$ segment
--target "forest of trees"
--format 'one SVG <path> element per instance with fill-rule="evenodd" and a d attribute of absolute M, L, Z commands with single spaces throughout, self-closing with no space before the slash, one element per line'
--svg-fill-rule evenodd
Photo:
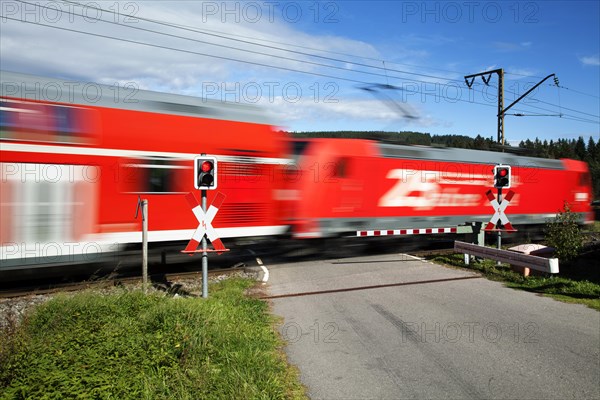
<path fill-rule="evenodd" d="M 432 135 L 428 133 L 412 132 L 395 132 L 373 131 L 364 132 L 354 131 L 336 131 L 332 132 L 291 132 L 292 136 L 300 138 L 305 137 L 329 137 L 370 139 L 399 144 L 437 146 L 463 148 L 481 150 L 502 151 L 502 146 L 498 145 L 492 137 L 486 138 L 479 135 L 474 138 L 462 135 Z M 587 142 L 580 136 L 578 139 L 559 139 L 555 141 L 541 141 L 537 138 L 533 141 L 528 139 L 519 143 L 518 147 L 505 145 L 503 150 L 525 156 L 557 159 L 562 158 L 568 158 L 580 160 L 587 162 L 591 173 L 593 189 L 595 199 L 600 199 L 600 139 L 596 142 L 591 136 Z"/>

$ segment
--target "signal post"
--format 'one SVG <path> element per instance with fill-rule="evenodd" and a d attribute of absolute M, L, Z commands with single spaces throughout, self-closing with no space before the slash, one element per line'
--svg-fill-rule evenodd
<path fill-rule="evenodd" d="M 504 212 L 514 193 L 511 191 L 508 192 L 503 205 L 502 190 L 505 189 L 509 189 L 511 186 L 511 166 L 507 165 L 499 164 L 493 167 L 494 186 L 497 190 L 497 202 L 491 193 L 491 190 L 486 193 L 495 210 L 495 214 L 484 229 L 486 231 L 497 231 L 497 249 L 501 250 L 501 243 L 502 231 L 516 231 L 510 223 Z M 503 227 L 496 229 L 499 220 Z M 499 260 L 497 264 L 501 264 Z"/>
<path fill-rule="evenodd" d="M 216 157 L 203 155 L 194 158 L 194 184 L 195 188 L 201 191 L 201 201 L 200 205 L 191 191 L 186 197 L 199 224 L 186 248 L 182 252 L 192 255 L 198 252 L 197 247 L 201 242 L 202 264 L 202 298 L 208 298 L 208 252 L 213 251 L 219 254 L 229 250 L 225 248 L 212 224 L 212 222 L 224 200 L 225 196 L 221 193 L 217 193 L 211 205 L 207 208 L 207 191 L 217 189 L 217 174 L 218 166 Z M 215 250 L 209 250 L 207 244 L 207 236 L 210 240 Z"/>

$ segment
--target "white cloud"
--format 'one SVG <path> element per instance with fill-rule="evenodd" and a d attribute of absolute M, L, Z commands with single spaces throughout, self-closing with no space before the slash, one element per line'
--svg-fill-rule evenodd
<path fill-rule="evenodd" d="M 311 35 L 298 30 L 299 26 L 279 17 L 276 10 L 265 11 L 258 20 L 254 9 L 240 2 L 227 4 L 223 2 L 153 2 L 135 3 L 99 3 L 105 10 L 119 8 L 119 14 L 63 5 L 57 2 L 40 3 L 75 12 L 76 16 L 40 8 L 30 14 L 17 10 L 4 15 L 18 20 L 3 20 L 0 47 L 2 54 L 2 68 L 42 75 L 65 76 L 102 82 L 135 81 L 142 87 L 184 92 L 186 87 L 198 82 L 235 80 L 257 71 L 266 77 L 283 76 L 292 73 L 256 65 L 260 64 L 292 70 L 324 73 L 336 76 L 347 72 L 300 62 L 332 63 L 298 54 L 280 51 L 272 47 L 302 50 L 282 43 L 372 57 L 378 56 L 377 50 L 367 43 L 336 36 Z M 135 19 L 127 18 L 127 14 L 178 25 L 186 30 Z M 272 48 L 253 45 L 249 41 L 261 41 Z M 118 24 L 98 21 L 98 14 L 104 19 Z M 234 34 L 237 41 L 224 38 Z M 87 35 L 67 30 L 84 31 Z M 233 60 L 247 61 L 242 63 Z"/>
<path fill-rule="evenodd" d="M 344 97 L 341 91 L 349 88 L 355 90 L 353 82 L 340 89 L 344 82 L 335 77 L 360 80 L 364 77 L 354 72 L 350 64 L 310 57 L 302 53 L 320 54 L 335 58 L 346 59 L 341 53 L 380 59 L 378 51 L 370 44 L 340 36 L 311 34 L 301 30 L 301 24 L 293 24 L 291 11 L 282 17 L 279 10 L 264 10 L 261 18 L 242 2 L 175 2 L 153 1 L 141 2 L 88 3 L 112 10 L 119 9 L 119 14 L 64 5 L 63 11 L 74 11 L 75 16 L 64 12 L 49 14 L 50 10 L 38 8 L 36 13 L 9 10 L 3 15 L 17 20 L 1 20 L 2 38 L 0 42 L 2 69 L 37 75 L 108 84 L 136 84 L 138 88 L 198 96 L 206 95 L 209 89 L 213 99 L 257 103 L 277 115 L 284 124 L 302 119 L 353 119 L 358 118 L 393 119 L 395 115 L 384 106 L 378 108 L 371 102 L 358 100 L 342 103 L 326 103 Z M 138 18 L 162 21 L 177 27 L 153 23 Z M 327 75 L 331 78 L 298 73 L 291 70 Z M 41 2 L 52 7 L 63 7 L 60 2 Z M 293 102 L 297 88 L 300 92 L 299 101 Z M 339 68 L 326 68 L 317 64 L 331 64 Z M 320 53 L 315 48 L 340 54 Z M 262 91 L 257 98 L 254 91 L 257 87 Z M 297 53 L 281 51 L 276 48 L 290 49 Z M 100 22 L 98 16 L 105 20 L 120 24 Z M 259 42 L 266 46 L 258 46 L 248 42 Z M 213 7 L 230 7 L 219 10 Z"/>
<path fill-rule="evenodd" d="M 585 66 L 600 66 L 600 59 L 599 55 L 594 55 L 590 56 L 585 56 L 579 57 L 580 62 Z"/>

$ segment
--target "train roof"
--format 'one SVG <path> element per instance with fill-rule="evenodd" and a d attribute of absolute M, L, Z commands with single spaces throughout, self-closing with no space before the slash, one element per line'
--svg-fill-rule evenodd
<path fill-rule="evenodd" d="M 308 143 L 335 143 L 334 148 L 346 152 L 352 147 L 353 153 L 366 155 L 364 146 L 348 146 L 348 144 L 368 143 L 374 151 L 370 153 L 386 158 L 398 158 L 402 159 L 483 164 L 500 164 L 562 170 L 567 168 L 571 169 L 586 170 L 585 163 L 574 160 L 565 160 L 548 159 L 516 155 L 512 153 L 508 153 L 447 147 L 433 147 L 418 145 L 404 145 L 385 143 L 369 139 L 347 138 L 296 138 L 292 140 L 294 153 L 298 155 L 304 152 Z"/>
<path fill-rule="evenodd" d="M 425 146 L 411 146 L 377 143 L 381 156 L 388 158 L 404 158 L 422 160 L 430 160 L 456 162 L 462 162 L 482 164 L 502 164 L 554 169 L 564 169 L 564 163 L 560 160 L 520 156 L 510 153 L 454 148 L 427 147 Z"/>
<path fill-rule="evenodd" d="M 224 102 L 197 97 L 138 89 L 133 86 L 112 86 L 100 84 L 93 82 L 79 82 L 74 80 L 44 77 L 8 71 L 0 71 L 1 96 L 29 100 L 85 106 L 113 108 L 206 118 L 272 125 L 273 122 L 264 111 L 253 105 L 230 102 Z"/>

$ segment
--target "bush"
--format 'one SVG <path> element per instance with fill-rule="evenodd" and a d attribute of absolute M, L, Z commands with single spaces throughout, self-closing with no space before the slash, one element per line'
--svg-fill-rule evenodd
<path fill-rule="evenodd" d="M 547 245 L 555 248 L 557 257 L 564 262 L 569 262 L 578 256 L 583 244 L 583 239 L 579 227 L 577 215 L 572 212 L 567 202 L 565 202 L 563 210 L 559 212 L 555 220 L 547 222 L 545 229 L 545 240 Z"/>

